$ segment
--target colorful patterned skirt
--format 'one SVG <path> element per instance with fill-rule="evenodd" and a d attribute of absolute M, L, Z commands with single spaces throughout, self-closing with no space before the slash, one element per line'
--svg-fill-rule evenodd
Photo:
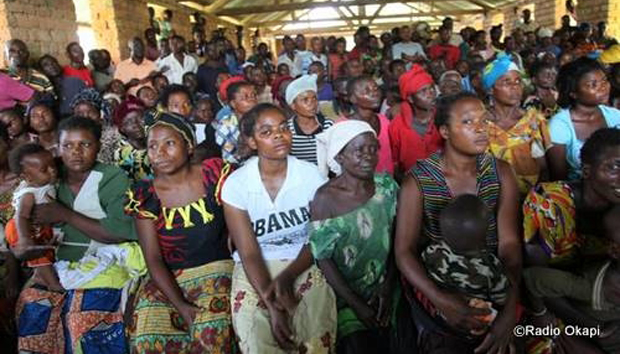
<path fill-rule="evenodd" d="M 71 290 L 64 293 L 52 292 L 35 287 L 23 289 L 18 301 L 17 310 L 18 342 L 20 352 L 32 352 L 48 354 L 86 354 L 97 353 L 122 354 L 128 351 L 125 335 L 125 328 L 120 307 L 122 290 L 116 289 L 103 289 Z"/>
<path fill-rule="evenodd" d="M 337 312 L 335 296 L 319 268 L 314 265 L 299 276 L 295 282 L 294 289 L 299 302 L 292 317 L 291 329 L 298 348 L 294 353 L 335 353 L 335 347 L 337 323 Z M 237 263 L 234 267 L 232 296 L 233 320 L 235 331 L 239 339 L 240 350 L 245 354 L 274 354 L 285 353 L 278 345 L 272 334 L 268 311 L 247 278 L 241 263 Z M 287 267 L 291 261 L 267 261 L 266 265 L 273 278 Z"/>
<path fill-rule="evenodd" d="M 175 308 L 149 277 L 141 285 L 136 295 L 135 308 L 129 329 L 131 353 L 164 353 L 168 354 L 181 353 L 197 353 L 224 354 L 236 352 L 235 338 L 232 325 L 230 310 L 231 275 L 233 268 L 233 260 L 225 260 L 211 263 L 193 268 L 173 271 L 174 276 L 186 299 L 202 309 L 196 316 L 194 322 L 187 331 L 182 329 L 182 318 Z"/>

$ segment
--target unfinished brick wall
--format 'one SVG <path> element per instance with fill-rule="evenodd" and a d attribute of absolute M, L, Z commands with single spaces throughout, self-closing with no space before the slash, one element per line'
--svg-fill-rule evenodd
<path fill-rule="evenodd" d="M 600 21 L 605 21 L 608 25 L 608 35 L 618 37 L 620 37 L 620 0 L 580 0 L 577 5 L 577 17 L 580 22 L 588 22 L 595 25 Z"/>
<path fill-rule="evenodd" d="M 4 53 L 4 44 L 8 39 L 18 38 L 27 43 L 31 54 L 31 60 L 45 54 L 50 54 L 58 58 L 61 63 L 68 63 L 65 53 L 65 48 L 67 44 L 78 39 L 76 32 L 77 28 L 74 5 L 72 0 L 0 0 L 0 40 L 2 44 L 1 62 L 3 67 L 5 66 Z"/>

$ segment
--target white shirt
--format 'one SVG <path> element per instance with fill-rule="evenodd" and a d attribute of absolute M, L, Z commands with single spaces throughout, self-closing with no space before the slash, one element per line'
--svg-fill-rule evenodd
<path fill-rule="evenodd" d="M 304 56 L 302 56 L 302 70 L 304 74 L 308 74 L 309 68 L 312 63 L 316 61 L 322 62 L 324 66 L 324 69 L 327 70 L 328 66 L 328 59 L 326 55 L 322 53 L 318 55 L 314 54 L 314 53 L 310 51 Z"/>
<path fill-rule="evenodd" d="M 183 84 L 183 75 L 188 72 L 192 72 L 197 73 L 198 69 L 198 64 L 196 60 L 191 56 L 187 54 L 184 54 L 184 59 L 183 66 L 174 56 L 174 54 L 170 54 L 164 58 L 160 59 L 157 64 L 159 70 L 166 66 L 170 69 L 164 72 L 165 75 L 168 79 L 170 84 Z"/>
<path fill-rule="evenodd" d="M 406 42 L 408 43 L 399 42 L 392 47 L 393 60 L 402 59 L 402 53 L 407 55 L 412 56 L 417 54 L 425 58 L 427 58 L 423 48 L 419 43 L 413 42 Z"/>
<path fill-rule="evenodd" d="M 261 180 L 258 163 L 258 157 L 250 158 L 244 165 L 229 176 L 222 189 L 222 201 L 238 209 L 247 211 L 251 221 L 253 230 L 265 260 L 291 260 L 296 258 L 307 239 L 307 233 L 306 226 L 310 219 L 309 204 L 318 188 L 326 182 L 314 165 L 289 155 L 287 167 L 287 177 L 273 202 Z M 236 251 L 232 256 L 236 262 L 240 262 L 240 255 Z"/>
<path fill-rule="evenodd" d="M 282 54 L 278 59 L 277 63 L 278 67 L 281 64 L 285 64 L 289 67 L 290 75 L 294 78 L 298 76 L 302 75 L 302 69 L 303 59 L 301 55 L 296 51 L 295 52 L 294 58 L 292 61 L 286 53 Z"/>

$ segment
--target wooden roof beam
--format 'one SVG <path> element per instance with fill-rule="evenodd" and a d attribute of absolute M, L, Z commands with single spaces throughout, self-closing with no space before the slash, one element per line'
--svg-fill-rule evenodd
<path fill-rule="evenodd" d="M 371 5 L 377 5 L 395 3 L 413 3 L 428 2 L 424 0 L 405 1 L 399 0 L 355 0 L 353 1 L 334 1 L 312 2 L 290 3 L 275 5 L 249 6 L 220 9 L 214 13 L 218 16 L 231 16 L 246 15 L 260 13 L 265 13 L 283 11 L 288 11 L 326 7 L 358 6 Z M 455 0 L 434 0 L 434 2 L 446 2 L 453 1 Z M 218 2 L 223 0 L 217 0 L 214 4 Z"/>
<path fill-rule="evenodd" d="M 476 10 L 439 11 L 412 13 L 383 16 L 378 16 L 376 19 L 389 19 L 408 18 L 425 17 L 450 16 L 481 14 L 485 12 L 481 8 Z M 353 21 L 370 20 L 375 19 L 373 16 L 354 16 L 356 17 L 337 18 L 333 19 L 313 20 L 307 22 L 316 23 L 342 21 L 348 20 Z M 265 22 L 248 23 L 247 25 L 251 27 L 260 27 L 281 25 L 294 24 L 307 21 L 263 21 Z M 383 25 L 383 23 L 376 23 L 376 25 Z"/>

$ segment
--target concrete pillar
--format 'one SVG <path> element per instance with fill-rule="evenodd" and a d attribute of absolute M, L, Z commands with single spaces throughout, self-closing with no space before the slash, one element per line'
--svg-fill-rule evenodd
<path fill-rule="evenodd" d="M 4 65 L 4 42 L 10 39 L 20 39 L 27 43 L 33 59 L 45 54 L 50 54 L 58 58 L 61 63 L 68 63 L 65 53 L 66 44 L 77 40 L 77 26 L 74 5 L 72 0 L 0 0 L 0 39 L 2 46 L 0 57 Z"/>

